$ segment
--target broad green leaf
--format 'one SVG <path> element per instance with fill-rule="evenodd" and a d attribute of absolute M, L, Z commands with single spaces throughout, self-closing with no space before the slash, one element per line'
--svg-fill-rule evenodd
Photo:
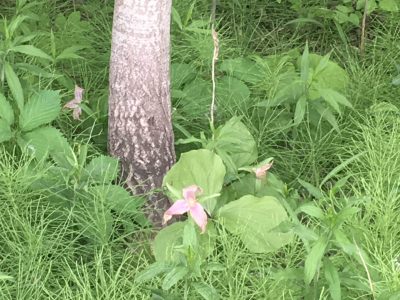
<path fill-rule="evenodd" d="M 30 41 L 36 37 L 43 35 L 45 35 L 45 33 L 42 33 L 37 32 L 33 33 L 24 35 L 19 35 L 15 37 L 12 43 L 14 45 L 18 45 L 26 43 Z"/>
<path fill-rule="evenodd" d="M 329 88 L 337 91 L 342 92 L 346 89 L 349 82 L 349 77 L 346 71 L 337 64 L 332 61 L 329 61 L 324 69 L 313 79 L 319 88 Z M 324 58 L 322 57 L 311 53 L 311 66 L 316 68 L 320 62 Z"/>
<path fill-rule="evenodd" d="M 319 268 L 327 246 L 328 245 L 328 241 L 323 237 L 321 237 L 314 245 L 311 250 L 308 254 L 305 263 L 305 270 L 304 268 L 305 276 L 305 280 L 306 284 L 310 284 L 313 279 Z"/>
<path fill-rule="evenodd" d="M 189 273 L 189 269 L 186 267 L 182 266 L 178 266 L 174 268 L 169 272 L 167 273 L 163 281 L 162 285 L 162 289 L 167 290 L 168 290 L 173 286 L 179 282 L 180 280 L 184 279 L 187 274 Z"/>
<path fill-rule="evenodd" d="M 257 105 L 260 106 L 272 107 L 286 103 L 294 103 L 300 99 L 304 94 L 304 85 L 302 81 L 298 77 L 294 77 L 292 81 L 286 84 L 282 83 L 277 90 L 277 91 L 273 98 L 269 100 L 261 102 Z"/>
<path fill-rule="evenodd" d="M 334 17 L 334 19 L 339 25 L 345 23 L 349 21 L 349 18 L 348 13 L 343 12 L 339 10 L 340 9 L 338 8 L 342 6 L 338 6 L 337 5 Z"/>
<path fill-rule="evenodd" d="M 298 182 L 305 188 L 306 188 L 309 193 L 318 200 L 323 198 L 324 197 L 320 189 L 316 187 L 311 184 L 300 179 L 298 179 Z"/>
<path fill-rule="evenodd" d="M 34 130 L 23 135 L 19 142 L 19 146 L 34 154 L 35 157 L 40 160 L 47 158 L 47 154 L 51 154 L 56 163 L 61 167 L 68 169 L 72 167 L 72 163 L 74 159 L 74 155 L 72 150 L 69 145 L 67 140 L 63 137 L 61 132 L 57 129 L 52 127 L 42 127 Z"/>
<path fill-rule="evenodd" d="M 360 15 L 359 15 L 355 13 L 351 13 L 348 18 L 349 19 L 347 20 L 355 26 L 360 26 Z"/>
<path fill-rule="evenodd" d="M 19 63 L 15 64 L 16 67 L 32 74 L 38 76 L 45 78 L 55 78 L 59 76 L 61 76 L 54 73 L 47 72 L 47 71 L 37 66 L 26 63 Z"/>
<path fill-rule="evenodd" d="M 318 240 L 319 236 L 311 229 L 307 228 L 307 227 L 300 223 L 300 224 L 294 226 L 292 230 L 292 231 L 302 239 L 309 241 L 314 241 Z"/>
<path fill-rule="evenodd" d="M 291 242 L 293 235 L 292 233 L 284 233 L 273 230 L 283 222 L 289 220 L 285 210 L 276 198 L 268 196 L 258 198 L 251 195 L 247 195 L 237 200 L 231 202 L 222 207 L 219 211 L 218 218 L 225 227 L 231 232 L 239 236 L 245 245 L 251 252 L 258 253 L 265 253 L 275 251 L 281 247 Z"/>
<path fill-rule="evenodd" d="M 219 68 L 221 71 L 225 72 L 229 75 L 233 76 L 242 81 L 247 82 L 253 84 L 260 82 L 264 79 L 265 75 L 261 67 L 257 63 L 250 59 L 246 58 L 238 58 L 234 59 L 228 59 L 223 61 Z"/>
<path fill-rule="evenodd" d="M 66 24 L 67 20 L 65 15 L 61 13 L 59 13 L 56 17 L 54 23 L 57 28 L 58 26 L 58 29 L 64 29 L 64 28 Z"/>
<path fill-rule="evenodd" d="M 352 105 L 344 95 L 340 93 L 333 90 L 325 89 L 323 92 L 323 97 L 329 97 L 329 96 L 333 98 L 340 104 L 344 106 L 352 108 L 353 107 Z M 328 91 L 329 95 L 325 93 Z"/>
<path fill-rule="evenodd" d="M 4 65 L 4 69 L 5 75 L 8 85 L 20 111 L 21 112 L 24 106 L 24 99 L 23 90 L 20 82 L 11 65 L 7 62 Z"/>
<path fill-rule="evenodd" d="M 66 169 L 70 169 L 72 166 L 76 167 L 77 165 L 77 159 L 73 150 L 69 144 L 66 138 L 62 136 L 60 132 L 60 137 L 55 141 L 57 142 L 52 142 L 52 144 L 50 153 L 52 158 L 56 163 L 59 166 Z M 39 128 L 38 131 L 42 128 Z"/>
<path fill-rule="evenodd" d="M 322 210 L 318 207 L 311 203 L 307 203 L 300 206 L 299 207 L 296 211 L 305 213 L 310 216 L 320 219 L 322 219 L 324 218 L 324 214 Z"/>
<path fill-rule="evenodd" d="M 330 53 L 328 53 L 328 54 L 322 57 L 315 69 L 314 76 L 316 76 L 328 66 L 330 59 Z"/>
<path fill-rule="evenodd" d="M 241 122 L 239 117 L 233 117 L 227 122 L 215 131 L 213 139 L 207 146 L 208 149 L 215 150 L 219 154 L 222 152 L 228 154 L 234 165 L 235 169 L 233 170 L 228 167 L 229 173 L 237 173 L 238 168 L 250 165 L 258 158 L 256 142 L 253 137 L 245 125 Z M 223 155 L 221 158 L 226 162 Z"/>
<path fill-rule="evenodd" d="M 29 131 L 42 125 L 47 124 L 56 119 L 60 112 L 60 96 L 58 92 L 54 91 L 42 91 L 32 96 L 29 100 L 22 111 L 20 118 L 20 126 L 23 131 Z"/>
<path fill-rule="evenodd" d="M 139 283 L 142 283 L 150 280 L 153 279 L 159 275 L 169 271 L 171 270 L 171 266 L 165 263 L 161 262 L 155 262 L 142 271 L 136 276 L 135 281 Z"/>
<path fill-rule="evenodd" d="M 332 89 L 318 89 L 318 92 L 323 99 L 333 108 L 340 114 L 341 113 L 339 105 L 343 105 L 348 107 L 352 107 L 352 104 L 348 101 L 346 97 L 340 93 Z"/>
<path fill-rule="evenodd" d="M 353 7 L 349 6 L 351 7 L 342 5 L 337 5 L 336 8 L 336 10 L 340 11 L 347 14 L 353 11 L 354 10 Z"/>
<path fill-rule="evenodd" d="M 0 93 L 0 119 L 3 119 L 10 127 L 14 122 L 14 113 L 12 107 L 8 101 L 6 99 L 3 94 Z"/>
<path fill-rule="evenodd" d="M 9 33 L 9 34 L 12 38 L 13 36 L 16 31 L 25 20 L 29 18 L 28 16 L 24 15 L 20 14 L 22 15 L 18 15 L 14 18 L 13 18 L 8 27 Z"/>
<path fill-rule="evenodd" d="M 296 105 L 294 117 L 294 125 L 299 125 L 304 118 L 306 112 L 307 104 L 307 100 L 305 96 L 301 96 Z"/>
<path fill-rule="evenodd" d="M 380 0 L 379 3 L 379 8 L 385 11 L 394 12 L 398 12 L 400 7 L 400 2 L 397 0 Z"/>
<path fill-rule="evenodd" d="M 193 150 L 182 154 L 179 160 L 168 172 L 164 178 L 163 185 L 172 187 L 173 189 L 181 192 L 185 188 L 194 184 L 200 187 L 203 192 L 200 196 L 199 201 L 210 212 L 212 212 L 216 204 L 216 199 L 214 198 L 208 199 L 203 202 L 200 198 L 204 197 L 208 197 L 219 193 L 222 188 L 226 171 L 223 163 L 220 157 L 209 150 L 202 149 L 200 150 Z M 173 200 L 175 201 L 179 199 L 177 196 L 172 195 Z"/>
<path fill-rule="evenodd" d="M 328 88 L 343 93 L 346 89 L 350 80 L 347 72 L 336 63 L 331 60 L 326 63 L 324 68 L 317 73 L 313 78 L 311 86 L 314 86 L 320 88 Z M 324 56 L 322 56 L 315 54 L 309 54 L 309 65 L 310 69 L 315 70 L 317 69 L 321 62 L 321 60 L 324 60 Z M 301 67 L 301 60 L 298 61 L 298 66 Z"/>
<path fill-rule="evenodd" d="M 354 215 L 358 213 L 360 210 L 360 208 L 351 206 L 347 206 L 347 207 L 342 208 L 338 214 L 337 212 L 336 219 L 336 224 L 338 225 L 347 221 L 355 217 Z"/>
<path fill-rule="evenodd" d="M 211 83 L 200 78 L 196 78 L 196 79 L 185 85 L 183 91 L 185 95 L 184 100 L 177 102 L 177 109 L 186 117 L 191 118 L 200 116 L 202 117 L 209 114 L 209 110 L 211 98 Z"/>
<path fill-rule="evenodd" d="M 14 46 L 12 49 L 12 51 L 28 55 L 28 56 L 32 56 L 41 58 L 46 59 L 51 61 L 52 60 L 51 56 L 50 56 L 41 50 L 31 45 L 20 45 L 18 46 Z"/>
<path fill-rule="evenodd" d="M 206 300 L 217 300 L 219 299 L 219 295 L 215 289 L 215 288 L 203 282 L 195 282 L 191 284 L 194 287 L 198 294 L 199 294 Z"/>
<path fill-rule="evenodd" d="M 108 183 L 117 178 L 119 169 L 118 160 L 112 157 L 108 156 L 102 156 L 95 157 L 85 168 L 85 170 L 92 181 L 100 183 Z"/>
<path fill-rule="evenodd" d="M 355 243 L 351 244 L 347 244 L 346 250 L 342 246 L 342 250 L 350 252 L 348 254 L 353 256 L 358 262 L 361 265 L 368 264 L 366 265 L 371 265 L 372 262 L 366 251 L 365 251 Z M 338 239 L 337 235 L 335 234 L 336 241 Z"/>
<path fill-rule="evenodd" d="M 349 22 L 353 24 L 355 26 L 359 26 L 360 22 L 360 17 L 358 12 L 355 12 L 353 7 L 351 6 L 338 5 L 336 6 L 335 17 L 335 24 L 338 30 L 340 36 L 343 42 L 347 42 L 347 37 L 344 37 L 345 34 L 341 25 L 339 24 L 349 23 Z"/>
<path fill-rule="evenodd" d="M 176 222 L 166 227 L 159 231 L 154 240 L 152 246 L 153 253 L 157 262 L 178 262 L 178 256 L 174 249 L 174 248 L 182 243 L 182 239 L 185 222 Z"/>
<path fill-rule="evenodd" d="M 341 112 L 340 107 L 335 98 L 336 97 L 332 97 L 332 94 L 328 93 L 324 93 L 324 91 L 320 90 L 320 95 L 331 108 L 333 108 L 340 116 Z"/>
<path fill-rule="evenodd" d="M 229 185 L 229 187 L 225 188 L 224 191 L 225 192 L 233 193 L 230 197 L 229 202 L 247 195 L 253 195 L 258 197 L 271 196 L 279 199 L 281 197 L 284 195 L 285 185 L 279 178 L 269 171 L 267 174 L 266 181 L 263 181 L 261 185 L 256 187 L 256 178 L 254 174 L 249 174 L 243 177 Z"/>
<path fill-rule="evenodd" d="M 119 213 L 140 214 L 141 212 L 141 207 L 144 203 L 144 199 L 137 196 L 132 196 L 127 190 L 120 186 L 116 185 L 108 185 L 105 184 L 101 185 L 97 185 L 89 188 L 89 192 L 94 195 L 98 198 L 103 199 L 103 201 L 110 209 L 114 210 Z"/>
<path fill-rule="evenodd" d="M 230 109 L 233 107 L 240 111 L 245 111 L 248 107 L 250 99 L 250 91 L 246 84 L 242 81 L 230 76 L 225 76 L 217 81 L 217 85 L 218 87 L 216 91 L 216 102 L 217 110 L 221 111 L 224 109 Z"/>
<path fill-rule="evenodd" d="M 197 236 L 197 234 L 194 226 L 195 226 L 193 222 L 187 222 L 184 228 L 183 233 L 183 245 L 186 246 L 190 246 L 195 249 L 198 243 Z"/>
<path fill-rule="evenodd" d="M 368 7 L 367 12 L 369 14 L 376 10 L 377 6 L 376 1 L 368 1 L 368 2 L 365 0 L 357 0 L 356 5 L 356 9 L 359 10 L 364 10 L 366 1 L 368 3 Z"/>
<path fill-rule="evenodd" d="M 309 53 L 308 42 L 306 42 L 306 45 L 302 55 L 301 60 L 300 76 L 302 81 L 306 84 L 308 83 L 309 73 Z"/>
<path fill-rule="evenodd" d="M 13 135 L 9 125 L 5 120 L 1 119 L 0 120 L 0 143 L 7 141 L 11 139 Z"/>
<path fill-rule="evenodd" d="M 344 177 L 342 178 L 337 181 L 331 189 L 332 193 L 335 194 L 342 189 L 343 186 L 345 186 L 349 178 L 353 176 L 351 174 Z"/>
<path fill-rule="evenodd" d="M 337 270 L 335 267 L 327 257 L 324 261 L 324 269 L 325 277 L 329 285 L 329 291 L 331 296 L 333 300 L 342 300 L 341 295 L 340 278 Z"/>
<path fill-rule="evenodd" d="M 293 58 L 301 55 L 296 51 L 292 51 L 284 55 L 271 55 L 264 58 L 254 57 L 255 61 L 263 68 L 264 76 L 263 83 L 259 86 L 267 92 L 265 96 L 269 100 L 264 102 L 266 106 L 272 107 L 285 102 L 288 103 L 295 103 L 300 96 L 304 94 L 305 86 L 294 66 L 293 62 Z"/>
<path fill-rule="evenodd" d="M 67 22 L 71 24 L 79 24 L 81 21 L 81 15 L 80 11 L 75 11 L 71 13 L 70 13 L 67 19 Z"/>
<path fill-rule="evenodd" d="M 351 242 L 343 231 L 339 229 L 335 229 L 333 233 L 334 233 L 335 242 L 346 254 L 351 255 L 357 255 L 357 249 L 355 245 Z"/>
<path fill-rule="evenodd" d="M 327 108 L 321 104 L 319 103 L 311 102 L 313 107 L 314 107 L 321 117 L 322 118 L 326 120 L 338 133 L 339 131 L 339 127 L 336 118 L 333 114 L 329 108 Z"/>
<path fill-rule="evenodd" d="M 78 51 L 86 48 L 86 46 L 82 46 L 76 45 L 74 46 L 72 46 L 65 49 L 56 57 L 56 60 L 69 59 L 82 59 L 84 58 L 75 53 L 79 52 Z"/>
<path fill-rule="evenodd" d="M 157 261 L 164 262 L 171 262 L 175 263 L 179 262 L 179 253 L 173 249 L 177 246 L 182 245 L 183 241 L 183 236 L 184 228 L 187 222 L 176 222 L 166 227 L 159 231 L 152 244 L 153 253 Z M 210 220 L 207 225 L 206 232 L 203 234 L 199 235 L 199 241 L 200 253 L 201 257 L 205 258 L 213 251 L 215 244 L 215 238 L 216 232 L 213 224 Z"/>

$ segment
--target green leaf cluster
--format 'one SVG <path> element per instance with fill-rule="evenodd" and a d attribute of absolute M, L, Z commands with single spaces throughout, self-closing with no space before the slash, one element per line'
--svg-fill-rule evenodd
<path fill-rule="evenodd" d="M 206 259 L 214 248 L 221 226 L 233 235 L 238 236 L 248 250 L 255 253 L 261 253 L 274 252 L 292 241 L 293 234 L 288 227 L 283 226 L 289 219 L 285 208 L 281 201 L 284 201 L 284 184 L 272 174 L 268 174 L 267 179 L 257 179 L 254 174 L 246 174 L 242 171 L 252 172 L 252 165 L 257 159 L 257 148 L 254 139 L 244 124 L 236 117 L 234 117 L 213 131 L 212 135 L 208 140 L 203 134 L 200 139 L 189 137 L 185 142 L 199 142 L 205 149 L 193 150 L 182 154 L 179 160 L 165 176 L 163 184 L 172 200 L 183 199 L 182 190 L 191 185 L 197 185 L 202 191 L 197 200 L 206 210 L 210 217 L 205 234 L 201 234 L 194 222 L 190 219 L 167 226 L 158 233 L 152 245 L 153 252 L 157 261 L 154 266 L 147 269 L 139 276 L 139 280 L 147 280 L 164 273 L 163 289 L 168 289 L 182 279 L 191 280 L 201 274 L 201 270 L 208 268 Z M 200 295 L 214 295 L 213 288 L 193 280 L 193 284 Z M 165 263 L 171 267 L 164 269 Z"/>

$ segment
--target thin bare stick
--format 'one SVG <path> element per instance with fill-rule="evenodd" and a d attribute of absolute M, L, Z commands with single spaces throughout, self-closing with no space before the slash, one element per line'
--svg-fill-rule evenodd
<path fill-rule="evenodd" d="M 211 20 L 210 20 L 213 27 L 215 25 L 216 15 L 216 8 L 217 0 L 212 0 L 211 15 Z"/>
<path fill-rule="evenodd" d="M 360 44 L 360 55 L 363 55 L 365 51 L 365 40 L 366 22 L 368 11 L 368 0 L 365 0 L 365 4 L 363 16 L 362 21 L 361 33 Z"/>
<path fill-rule="evenodd" d="M 213 0 L 212 4 L 211 19 L 211 32 L 213 40 L 214 46 L 213 56 L 212 63 L 212 100 L 210 110 L 210 114 L 211 124 L 213 128 L 214 126 L 215 103 L 216 93 L 216 89 L 215 70 L 215 66 L 218 59 L 219 51 L 219 44 L 218 35 L 215 29 L 215 22 L 216 4 L 216 0 Z"/>

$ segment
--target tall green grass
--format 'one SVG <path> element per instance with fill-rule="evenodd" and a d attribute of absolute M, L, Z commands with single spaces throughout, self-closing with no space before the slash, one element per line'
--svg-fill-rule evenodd
<path fill-rule="evenodd" d="M 398 291 L 400 287 L 399 264 L 400 242 L 399 243 L 400 233 L 400 154 L 398 150 L 400 141 L 400 124 L 397 112 L 373 112 L 361 118 L 361 121 L 357 121 L 353 130 L 354 138 L 352 143 L 346 149 L 350 156 L 361 152 L 365 153 L 345 171 L 354 177 L 352 185 L 352 192 L 358 196 L 365 196 L 365 208 L 359 219 L 355 221 L 363 233 L 367 250 L 376 264 L 373 268 L 379 275 L 379 281 L 375 283 L 378 289 Z"/>
<path fill-rule="evenodd" d="M 274 170 L 293 188 L 298 188 L 298 177 L 317 186 L 325 175 L 344 160 L 363 153 L 359 158 L 342 170 L 334 180 L 349 176 L 349 181 L 341 192 L 345 199 L 355 196 L 363 199 L 362 211 L 348 222 L 357 229 L 357 239 L 370 257 L 370 262 L 365 268 L 353 265 L 342 252 L 335 254 L 335 264 L 355 269 L 350 279 L 366 288 L 355 287 L 344 292 L 345 299 L 390 299 L 384 293 L 400 291 L 400 151 L 400 129 L 399 112 L 400 88 L 390 85 L 395 63 L 400 61 L 400 27 L 397 16 L 387 16 L 383 19 L 372 19 L 369 25 L 366 53 L 362 58 L 352 46 L 336 43 L 338 36 L 331 27 L 317 28 L 307 35 L 296 27 L 286 23 L 298 16 L 285 5 L 257 0 L 248 0 L 245 5 L 239 1 L 221 1 L 218 14 L 221 40 L 221 59 L 251 54 L 268 55 L 303 47 L 308 38 L 314 51 L 324 53 L 334 47 L 333 57 L 350 73 L 351 85 L 347 93 L 354 106 L 354 111 L 346 111 L 339 122 L 340 132 L 330 131 L 322 127 L 310 128 L 304 122 L 295 135 L 276 125 L 280 112 L 254 107 L 254 98 L 248 103 L 235 103 L 224 108 L 224 119 L 236 114 L 243 114 L 243 120 L 257 138 L 261 158 L 275 157 Z M 153 261 L 148 240 L 114 236 L 97 247 L 82 241 L 83 229 L 75 223 L 84 217 L 78 210 L 56 210 L 46 190 L 32 192 L 31 185 L 46 169 L 31 170 L 31 158 L 0 149 L 0 271 L 13 279 L 0 280 L 0 299 L 10 300 L 77 299 L 150 299 L 152 290 L 160 287 L 159 279 L 144 285 L 135 284 L 135 276 Z M 279 271 L 303 267 L 306 252 L 299 240 L 274 254 L 255 255 L 249 253 L 236 238 L 222 231 L 216 249 L 209 259 L 223 264 L 226 268 L 221 271 L 204 271 L 202 280 L 214 286 L 224 299 L 301 299 L 304 287 L 301 283 L 278 276 Z M 65 64 L 65 70 L 87 90 L 88 96 L 98 106 L 106 106 L 108 61 L 112 15 L 112 4 L 104 0 L 104 9 L 98 10 L 98 1 L 92 0 L 83 5 L 69 5 L 64 1 L 50 1 L 41 10 L 53 18 L 60 12 L 80 10 L 83 18 L 91 24 L 93 30 L 84 34 L 91 49 L 82 54 L 84 62 Z M 179 34 L 173 37 L 172 62 L 191 62 L 203 78 L 209 78 L 208 52 L 213 41 L 207 36 L 200 38 L 195 34 L 183 37 Z M 72 123 L 65 117 L 58 124 L 70 140 L 88 141 L 93 137 L 92 122 L 85 126 Z M 198 299 L 184 282 L 170 291 L 180 299 Z M 208 2 L 199 0 L 193 13 L 194 19 L 206 19 L 210 16 Z M 191 2 L 175 1 L 178 11 L 186 12 Z M 187 119 L 188 131 L 197 135 L 200 128 Z M 317 299 L 329 299 L 328 286 L 325 284 Z M 101 128 L 94 135 L 106 137 L 102 129 L 107 119 L 98 119 Z M 12 4 L 9 0 L 9 7 L 0 7 L 2 12 L 12 14 Z M 383 103 L 395 105 L 392 112 L 385 111 L 389 106 L 375 106 Z M 91 151 L 106 150 L 98 142 Z M 142 229 L 138 229 L 131 236 L 143 236 Z"/>

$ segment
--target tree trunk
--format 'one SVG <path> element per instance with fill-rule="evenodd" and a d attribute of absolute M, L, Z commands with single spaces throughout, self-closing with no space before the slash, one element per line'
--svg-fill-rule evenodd
<path fill-rule="evenodd" d="M 174 142 L 171 120 L 170 85 L 169 77 L 170 49 L 170 24 L 171 0 L 115 0 L 110 69 L 110 84 L 108 142 L 109 152 L 114 156 L 119 158 L 121 163 L 121 176 L 126 182 L 127 187 L 135 194 L 144 194 L 161 186 L 163 177 L 175 161 Z M 150 195 L 146 211 L 149 218 L 157 228 L 161 225 L 162 214 L 169 205 L 169 200 L 160 193 Z"/>

